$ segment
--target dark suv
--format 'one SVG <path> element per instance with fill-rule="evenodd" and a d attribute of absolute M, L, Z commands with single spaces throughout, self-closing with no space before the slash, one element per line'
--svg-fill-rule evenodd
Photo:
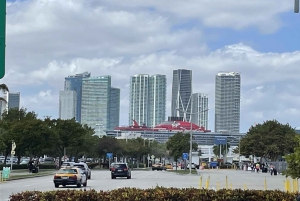
<path fill-rule="evenodd" d="M 131 179 L 131 171 L 127 163 L 115 163 L 111 168 L 111 179 L 115 179 L 117 177 L 127 177 L 127 179 Z"/>

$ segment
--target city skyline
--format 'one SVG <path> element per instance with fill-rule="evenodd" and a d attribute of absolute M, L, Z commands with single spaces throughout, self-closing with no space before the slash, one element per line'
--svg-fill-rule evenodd
<path fill-rule="evenodd" d="M 58 109 L 59 91 L 63 90 L 65 76 L 91 71 L 94 75 L 109 75 L 113 77 L 112 86 L 120 88 L 120 125 L 128 125 L 129 97 L 129 76 L 142 73 L 167 75 L 167 101 L 166 112 L 169 117 L 171 113 L 172 70 L 186 68 L 193 70 L 193 93 L 201 92 L 209 95 L 209 129 L 214 130 L 214 91 L 215 75 L 220 71 L 240 72 L 242 76 L 240 131 L 245 132 L 255 123 L 261 123 L 266 120 L 275 119 L 282 123 L 288 123 L 293 127 L 298 127 L 300 114 L 298 86 L 300 82 L 297 76 L 299 72 L 300 54 L 297 44 L 298 19 L 299 15 L 293 13 L 293 3 L 286 1 L 250 1 L 246 4 L 242 1 L 229 1 L 226 8 L 216 7 L 214 2 L 206 1 L 201 4 L 193 0 L 187 6 L 181 1 L 143 1 L 136 4 L 128 4 L 121 1 L 100 1 L 95 4 L 89 4 L 84 1 L 51 1 L 35 0 L 19 1 L 9 0 L 7 4 L 6 55 L 6 75 L 2 80 L 8 87 L 11 92 L 21 91 L 21 106 L 37 113 L 39 118 L 46 116 L 58 118 Z"/>

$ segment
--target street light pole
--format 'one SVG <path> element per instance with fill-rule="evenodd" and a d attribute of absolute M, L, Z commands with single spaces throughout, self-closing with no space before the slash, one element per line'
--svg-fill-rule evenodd
<path fill-rule="evenodd" d="M 193 135 L 192 121 L 191 117 L 192 119 L 192 115 L 207 111 L 209 110 L 208 109 L 202 110 L 195 113 L 188 113 L 186 111 L 183 111 L 185 117 L 188 114 L 190 115 L 190 143 L 189 158 L 189 174 L 191 174 L 192 166 L 192 151 Z M 179 110 L 179 108 L 176 109 Z"/>

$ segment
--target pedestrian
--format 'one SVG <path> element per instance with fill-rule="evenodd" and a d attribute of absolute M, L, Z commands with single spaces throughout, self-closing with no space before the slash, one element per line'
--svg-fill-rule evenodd
<path fill-rule="evenodd" d="M 260 164 L 259 163 L 255 163 L 257 164 L 255 165 L 257 173 L 259 173 L 260 168 Z"/>
<path fill-rule="evenodd" d="M 272 176 L 274 172 L 274 168 L 275 168 L 273 164 L 271 162 L 270 167 L 270 171 Z"/>
<path fill-rule="evenodd" d="M 28 164 L 29 173 L 32 173 L 33 165 L 33 161 L 31 159 Z"/>

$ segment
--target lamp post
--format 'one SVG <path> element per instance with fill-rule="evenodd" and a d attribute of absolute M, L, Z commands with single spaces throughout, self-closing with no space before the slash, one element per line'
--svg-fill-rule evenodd
<path fill-rule="evenodd" d="M 206 110 L 201 110 L 195 113 L 188 113 L 185 111 L 183 111 L 185 117 L 187 114 L 190 115 L 190 143 L 189 158 L 189 174 L 191 174 L 192 166 L 192 150 L 193 136 L 192 119 L 192 115 L 193 115 L 204 112 L 210 110 L 208 109 L 204 109 Z M 179 108 L 175 109 L 178 110 L 179 110 Z"/>

